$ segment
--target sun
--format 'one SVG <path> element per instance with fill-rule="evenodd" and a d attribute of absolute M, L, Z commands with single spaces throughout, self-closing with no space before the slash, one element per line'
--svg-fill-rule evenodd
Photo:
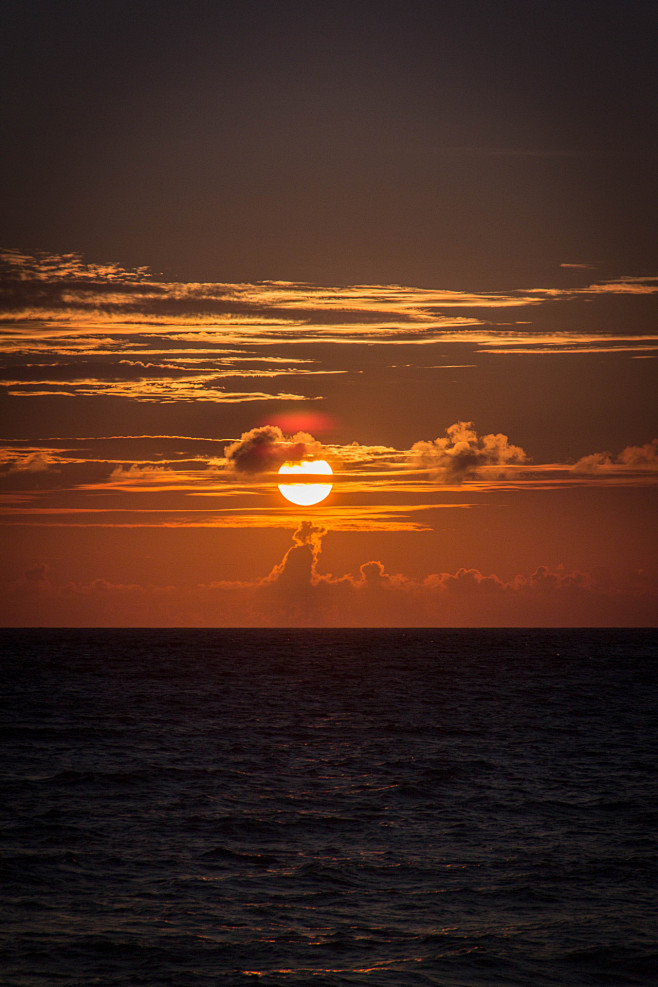
<path fill-rule="evenodd" d="M 278 484 L 278 489 L 285 498 L 292 503 L 302 506 L 315 505 L 325 499 L 332 490 L 332 482 L 314 482 L 313 477 L 325 477 L 333 473 L 331 466 L 324 460 L 310 460 L 312 461 L 285 462 L 278 471 L 280 476 L 294 474 L 303 476 L 303 482 L 282 482 Z"/>

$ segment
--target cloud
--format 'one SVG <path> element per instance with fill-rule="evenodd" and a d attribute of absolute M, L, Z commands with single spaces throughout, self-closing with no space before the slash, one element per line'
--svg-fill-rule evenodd
<path fill-rule="evenodd" d="M 169 481 L 177 475 L 171 464 L 158 465 L 133 463 L 128 466 L 119 465 L 113 469 L 106 483 L 101 485 L 106 488 L 127 483 L 132 484 L 139 481 L 163 479 Z"/>
<path fill-rule="evenodd" d="M 83 281 L 120 281 L 141 280 L 149 277 L 148 267 L 143 267 L 129 270 L 116 263 L 99 264 L 86 264 L 79 253 L 55 254 L 44 251 L 37 251 L 34 255 L 13 249 L 2 249 L 0 253 L 0 273 L 9 280 L 28 281 L 56 281 L 73 279 Z"/>
<path fill-rule="evenodd" d="M 237 472 L 253 474 L 266 472 L 277 469 L 286 460 L 297 461 L 318 455 L 321 451 L 321 444 L 308 433 L 301 431 L 287 439 L 279 426 L 267 425 L 254 428 L 242 434 L 239 440 L 225 447 L 225 455 L 228 465 Z"/>
<path fill-rule="evenodd" d="M 446 437 L 438 437 L 432 441 L 418 441 L 411 447 L 411 457 L 420 468 L 429 470 L 432 475 L 447 482 L 459 482 L 477 475 L 480 468 L 491 466 L 504 466 L 522 464 L 528 461 L 527 455 L 521 447 L 510 444 L 507 436 L 501 433 L 478 436 L 471 422 L 459 421 L 446 429 Z"/>
<path fill-rule="evenodd" d="M 183 283 L 151 276 L 146 268 L 126 269 L 117 264 L 86 264 L 78 254 L 31 254 L 0 250 L 0 274 L 3 280 L 0 304 L 4 351 L 11 361 L 3 376 L 10 398 L 95 397 L 156 404 L 185 403 L 240 404 L 250 402 L 302 403 L 320 398 L 316 376 L 357 370 L 345 347 L 366 345 L 430 347 L 436 344 L 474 346 L 479 353 L 512 356 L 521 354 L 623 352 L 651 355 L 657 348 L 653 325 L 647 320 L 643 331 L 612 336 L 610 324 L 585 332 L 570 328 L 552 332 L 541 331 L 541 308 L 558 304 L 566 306 L 605 299 L 607 312 L 613 296 L 636 303 L 658 291 L 657 278 L 621 278 L 577 288 L 521 288 L 505 291 L 469 291 L 389 285 L 353 285 L 329 287 L 296 282 L 226 283 Z M 333 347 L 334 359 L 342 352 L 346 366 L 301 368 L 309 352 L 282 360 L 280 367 L 239 369 L 238 360 L 273 360 L 263 349 L 275 345 L 293 351 L 294 346 Z M 272 380 L 281 375 L 304 377 L 306 391 L 275 389 Z M 537 313 L 538 325 L 507 321 L 514 312 Z M 223 383 L 232 377 L 246 380 L 233 390 L 224 390 Z M 250 378 L 263 379 L 258 389 L 250 387 Z M 274 417 L 268 422 L 295 431 Z M 54 354 L 67 365 L 55 366 Z"/>
<path fill-rule="evenodd" d="M 399 573 L 389 573 L 381 560 L 371 560 L 360 565 L 358 575 L 347 574 L 338 576 L 321 572 L 322 542 L 329 532 L 305 520 L 293 534 L 293 545 L 265 579 L 246 584 L 222 584 L 226 590 L 248 589 L 252 615 L 260 613 L 260 620 L 292 625 L 399 626 L 451 626 L 472 624 L 482 626 L 580 624 L 585 613 L 595 623 L 619 619 L 607 606 L 628 607 L 633 613 L 638 603 L 648 612 L 647 602 L 656 599 L 658 588 L 645 574 L 633 573 L 621 577 L 601 568 L 591 572 L 539 565 L 529 574 L 520 574 L 507 579 L 472 568 L 460 568 L 454 573 L 435 573 L 418 580 Z"/>
<path fill-rule="evenodd" d="M 658 437 L 641 446 L 627 446 L 615 458 L 608 452 L 595 453 L 581 458 L 571 467 L 572 471 L 578 473 L 598 473 L 618 471 L 624 469 L 639 471 L 653 471 L 658 470 Z"/>
<path fill-rule="evenodd" d="M 314 369 L 296 365 L 296 361 L 288 361 L 286 366 L 245 368 L 233 366 L 219 366 L 214 362 L 207 366 L 181 366 L 172 362 L 159 364 L 121 359 L 117 361 L 106 360 L 102 362 L 80 361 L 73 363 L 29 363 L 22 366 L 0 369 L 0 381 L 6 382 L 5 386 L 20 386 L 24 384 L 47 384 L 51 382 L 66 383 L 76 387 L 79 380 L 89 385 L 98 382 L 98 387 L 107 389 L 109 382 L 131 381 L 136 382 L 156 378 L 168 379 L 172 388 L 176 387 L 178 379 L 203 385 L 205 379 L 210 387 L 217 381 L 233 378 L 269 378 L 298 375 L 307 376 L 328 376 L 347 372 L 342 370 Z M 219 360 L 220 364 L 238 362 L 235 360 Z M 201 363 L 201 360 L 191 360 L 190 363 Z"/>
<path fill-rule="evenodd" d="M 46 453 L 40 452 L 33 452 L 16 459 L 9 467 L 9 473 L 15 472 L 36 473 L 45 472 L 53 468 L 53 460 Z"/>
<path fill-rule="evenodd" d="M 613 461 L 609 453 L 602 452 L 592 454 L 582 457 L 572 466 L 572 471 L 578 473 L 593 473 L 600 472 L 611 469 L 613 465 Z"/>
<path fill-rule="evenodd" d="M 621 452 L 617 458 L 617 462 L 621 465 L 633 468 L 650 469 L 658 469 L 658 438 L 654 438 L 651 442 L 647 443 L 642 446 L 631 446 L 627 447 Z"/>
<path fill-rule="evenodd" d="M 633 277 L 629 276 L 590 285 L 586 288 L 579 289 L 580 292 L 595 295 L 607 294 L 620 295 L 628 294 L 641 295 L 650 295 L 658 292 L 658 277 L 654 276 L 642 277 Z"/>
<path fill-rule="evenodd" d="M 326 534 L 326 530 L 305 520 L 293 534 L 293 545 L 286 553 L 282 561 L 275 566 L 261 585 L 266 590 L 274 591 L 277 597 L 283 597 L 295 612 L 313 606 L 314 590 L 323 581 L 316 570 L 321 552 L 322 537 Z"/>
<path fill-rule="evenodd" d="M 23 578 L 23 585 L 30 590 L 41 590 L 50 589 L 49 565 L 43 562 L 36 564 L 25 571 Z"/>
<path fill-rule="evenodd" d="M 94 362 L 82 361 L 75 363 L 51 363 L 27 364 L 23 366 L 8 368 L 0 371 L 0 380 L 8 380 L 12 383 L 25 382 L 45 383 L 51 381 L 74 382 L 78 380 L 89 380 L 93 379 L 106 380 L 129 380 L 156 377 L 174 378 L 188 376 L 197 370 L 170 364 L 162 365 L 122 359 L 115 362 Z"/>
<path fill-rule="evenodd" d="M 49 396 L 66 397 L 94 397 L 105 396 L 161 404 L 188 402 L 237 403 L 259 401 L 309 401 L 317 399 L 293 392 L 229 391 L 218 385 L 222 380 L 230 378 L 273 378 L 289 374 L 317 375 L 342 371 L 324 371 L 290 368 L 275 370 L 244 370 L 224 369 L 219 371 L 212 367 L 195 369 L 120 361 L 119 363 L 62 365 L 45 367 L 32 365 L 0 371 L 0 385 L 10 396 L 24 398 Z"/>
<path fill-rule="evenodd" d="M 17 625 L 60 626 L 399 626 L 451 627 L 460 626 L 650 626 L 655 623 L 658 581 L 645 571 L 615 572 L 600 568 L 587 572 L 539 564 L 530 574 L 520 574 L 507 579 L 472 568 L 460 568 L 455 573 L 439 572 L 417 580 L 400 573 L 389 573 L 382 562 L 375 559 L 362 563 L 357 574 L 335 575 L 321 571 L 324 529 L 305 520 L 293 534 L 291 547 L 266 576 L 252 581 L 222 581 L 191 586 L 116 584 L 100 576 L 87 583 L 57 583 L 51 579 L 46 563 L 35 563 L 6 589 L 6 619 Z"/>
<path fill-rule="evenodd" d="M 438 511 L 467 509 L 483 503 L 478 497 L 510 490 L 543 490 L 579 487 L 647 487 L 658 483 L 658 440 L 627 447 L 617 455 L 605 451 L 582 457 L 577 463 L 531 463 L 525 451 L 501 433 L 479 435 L 471 422 L 456 422 L 434 441 L 420 441 L 405 450 L 376 445 L 321 443 L 305 430 L 289 435 L 279 425 L 262 425 L 243 433 L 237 441 L 229 436 L 212 439 L 157 435 L 6 440 L 0 447 L 0 523 L 39 526 L 290 528 L 292 507 L 278 495 L 276 471 L 286 459 L 322 458 L 329 461 L 334 471 L 334 497 L 313 509 L 314 522 L 333 531 L 430 531 L 438 522 Z M 101 493 L 111 494 L 111 499 L 98 500 Z"/>

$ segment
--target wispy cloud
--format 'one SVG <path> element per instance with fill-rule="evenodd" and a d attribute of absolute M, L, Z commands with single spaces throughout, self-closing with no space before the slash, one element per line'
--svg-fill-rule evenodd
<path fill-rule="evenodd" d="M 331 531 L 382 531 L 431 530 L 437 522 L 437 513 L 449 509 L 483 508 L 494 495 L 585 487 L 644 487 L 658 483 L 658 440 L 637 446 L 629 445 L 618 454 L 598 453 L 584 456 L 575 463 L 532 463 L 527 452 L 502 433 L 479 434 L 470 422 L 457 422 L 434 440 L 421 440 L 404 451 L 385 446 L 325 443 L 302 431 L 289 435 L 276 426 L 258 426 L 236 439 L 200 439 L 172 436 L 121 436 L 67 440 L 17 440 L 0 447 L 0 523 L 51 526 L 265 528 L 295 526 L 301 510 L 282 500 L 277 489 L 279 464 L 287 458 L 324 457 L 334 466 L 333 490 L 327 500 L 313 508 L 313 518 Z"/>
<path fill-rule="evenodd" d="M 285 391 L 266 391 L 258 390 L 238 391 L 217 387 L 204 376 L 177 377 L 172 380 L 164 379 L 157 380 L 142 378 L 129 381 L 105 380 L 78 378 L 65 383 L 9 381 L 6 385 L 7 393 L 13 397 L 97 397 L 102 396 L 162 404 L 178 402 L 207 402 L 221 404 L 273 401 L 309 401 L 317 399 L 299 392 Z"/>
<path fill-rule="evenodd" d="M 151 275 L 146 268 L 126 269 L 117 264 L 88 264 L 77 254 L 60 255 L 6 250 L 1 253 L 0 343 L 5 357 L 0 388 L 12 398 L 107 398 L 151 404 L 196 403 L 229 404 L 321 401 L 323 377 L 359 372 L 344 348 L 374 344 L 399 347 L 468 346 L 471 354 L 526 355 L 605 352 L 650 355 L 658 350 L 658 336 L 645 332 L 584 331 L 576 329 L 540 330 L 531 322 L 509 324 L 509 314 L 523 310 L 530 315 L 547 305 L 617 296 L 638 299 L 658 292 L 657 277 L 625 277 L 570 289 L 546 287 L 480 292 L 384 285 L 317 286 L 296 282 L 265 282 L 254 284 L 166 282 Z M 333 365 L 309 357 L 309 346 L 324 355 L 332 345 Z M 431 365 L 451 369 L 474 364 L 460 361 Z M 280 386 L 283 378 L 298 386 Z"/>

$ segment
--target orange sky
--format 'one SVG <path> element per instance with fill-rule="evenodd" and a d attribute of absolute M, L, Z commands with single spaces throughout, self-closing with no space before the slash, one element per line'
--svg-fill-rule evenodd
<path fill-rule="evenodd" d="M 654 624 L 656 617 L 658 266 L 656 177 L 658 121 L 657 7 L 640 0 L 571 0 L 484 3 L 467 0 L 336 3 L 115 0 L 111 3 L 6 0 L 0 7 L 1 216 L 0 269 L 0 584 L 7 625 Z M 315 508 L 302 511 L 280 498 L 275 471 L 290 452 L 328 459 L 336 477 L 331 495 Z"/>
<path fill-rule="evenodd" d="M 556 287 L 477 292 L 392 286 L 325 287 L 300 283 L 200 284 L 170 282 L 113 264 L 88 266 L 81 257 L 5 251 L 2 395 L 6 429 L 0 457 L 4 622 L 9 625 L 543 625 L 652 624 L 656 613 L 656 501 L 658 462 L 653 384 L 658 339 L 648 314 L 658 292 L 658 277 L 597 278 L 590 269 L 556 275 Z M 277 467 L 291 454 L 327 458 L 336 473 L 333 491 L 324 503 L 306 509 L 286 503 L 277 490 Z"/>

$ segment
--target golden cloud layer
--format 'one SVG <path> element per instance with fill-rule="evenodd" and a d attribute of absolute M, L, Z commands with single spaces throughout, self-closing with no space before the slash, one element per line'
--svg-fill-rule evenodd
<path fill-rule="evenodd" d="M 232 527 L 293 527 L 301 513 L 282 501 L 277 492 L 277 468 L 284 459 L 322 456 L 334 464 L 334 489 L 328 500 L 314 509 L 313 517 L 331 530 L 419 530 L 431 527 L 430 511 L 471 506 L 470 497 L 515 490 L 545 490 L 584 486 L 644 486 L 658 483 L 658 439 L 641 446 L 628 446 L 616 455 L 596 452 L 573 463 L 536 464 L 502 433 L 479 435 L 471 422 L 457 422 L 436 439 L 416 442 L 409 450 L 396 450 L 390 447 L 324 444 L 305 431 L 287 435 L 276 425 L 254 428 L 233 441 L 160 436 L 143 436 L 7 442 L 0 450 L 0 524 L 38 525 Z M 209 503 L 199 508 L 200 498 Z"/>

